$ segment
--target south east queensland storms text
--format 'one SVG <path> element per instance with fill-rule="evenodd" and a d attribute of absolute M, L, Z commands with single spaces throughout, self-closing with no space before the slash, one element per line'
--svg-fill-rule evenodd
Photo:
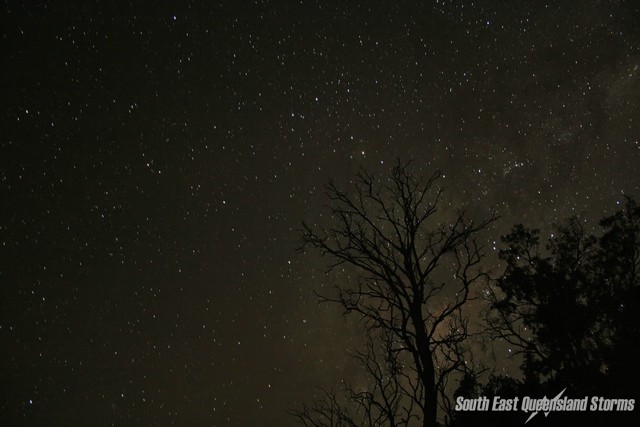
<path fill-rule="evenodd" d="M 455 411 L 494 411 L 499 412 L 520 410 L 524 412 L 573 411 L 633 411 L 635 406 L 635 399 L 609 399 L 597 396 L 571 399 L 567 397 L 550 399 L 546 397 L 535 399 L 528 396 L 509 398 L 503 398 L 496 396 L 490 399 L 485 396 L 481 396 L 476 398 L 466 398 L 459 396 L 456 400 Z"/>

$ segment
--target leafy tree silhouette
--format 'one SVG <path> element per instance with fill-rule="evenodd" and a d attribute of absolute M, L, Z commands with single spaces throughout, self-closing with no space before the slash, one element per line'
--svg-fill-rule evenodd
<path fill-rule="evenodd" d="M 600 248 L 597 266 L 598 282 L 607 291 L 601 305 L 605 317 L 603 321 L 610 329 L 610 340 L 605 350 L 605 360 L 607 387 L 611 392 L 620 390 L 638 397 L 638 387 L 640 383 L 640 371 L 635 368 L 638 358 L 637 344 L 640 340 L 640 209 L 634 199 L 627 198 L 625 208 L 602 220 L 600 224 L 606 231 L 600 240 Z"/>
<path fill-rule="evenodd" d="M 308 426 L 437 425 L 438 403 L 450 409 L 445 391 L 452 375 L 467 370 L 465 340 L 469 336 L 468 321 L 462 310 L 471 297 L 471 287 L 486 278 L 486 273 L 480 268 L 484 253 L 477 240 L 477 234 L 495 220 L 495 216 L 474 224 L 462 210 L 447 223 L 436 222 L 442 190 L 434 187 L 441 175 L 438 171 L 426 179 L 411 173 L 410 165 L 397 162 L 388 180 L 382 181 L 362 170 L 357 176 L 350 192 L 344 191 L 331 182 L 326 186 L 333 225 L 327 228 L 303 224 L 303 249 L 313 248 L 332 259 L 331 269 L 345 265 L 355 267 L 361 274 L 357 284 L 337 286 L 333 295 L 319 295 L 321 301 L 338 304 L 348 313 L 358 313 L 368 334 L 367 350 L 355 355 L 371 380 L 365 388 L 345 385 L 342 400 L 337 392 L 324 390 L 324 398 L 293 413 L 299 421 Z"/>
<path fill-rule="evenodd" d="M 504 341 L 522 356 L 522 382 L 494 375 L 484 387 L 478 379 L 468 374 L 461 382 L 456 395 L 473 396 L 481 394 L 498 395 L 535 395 L 552 397 L 564 388 L 575 396 L 601 396 L 615 398 L 638 398 L 639 371 L 635 367 L 640 331 L 639 292 L 640 242 L 640 210 L 633 199 L 627 198 L 623 209 L 601 220 L 602 233 L 599 238 L 587 232 L 584 219 L 573 217 L 558 226 L 541 249 L 539 232 L 517 224 L 503 240 L 507 247 L 500 251 L 500 258 L 507 263 L 504 272 L 496 282 L 497 289 L 490 294 L 487 322 L 490 339 Z M 638 419 L 635 413 L 555 415 L 555 423 L 584 421 L 591 425 L 601 425 Z M 474 418 L 468 414 L 460 414 L 454 425 L 470 425 L 493 417 L 496 425 L 506 425 L 514 421 L 512 416 L 500 418 L 494 414 Z"/>
<path fill-rule="evenodd" d="M 558 227 L 546 245 L 548 255 L 543 255 L 540 246 L 538 230 L 530 230 L 521 225 L 515 226 L 512 232 L 503 238 L 508 247 L 500 251 L 500 258 L 506 261 L 507 268 L 496 284 L 503 294 L 492 293 L 490 316 L 488 318 L 489 332 L 492 339 L 501 339 L 513 346 L 515 352 L 523 355 L 523 369 L 526 380 L 537 383 L 545 381 L 561 382 L 569 386 L 579 386 L 573 382 L 585 379 L 584 373 L 600 373 L 598 352 L 601 348 L 603 335 L 595 332 L 602 326 L 597 303 L 602 298 L 601 291 L 596 295 L 589 269 L 597 253 L 595 239 L 586 233 L 581 219 L 574 217 Z M 588 380 L 593 384 L 593 376 Z"/>

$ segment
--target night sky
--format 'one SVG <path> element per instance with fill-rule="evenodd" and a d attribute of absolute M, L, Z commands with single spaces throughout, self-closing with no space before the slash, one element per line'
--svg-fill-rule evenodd
<path fill-rule="evenodd" d="M 501 217 L 485 237 L 490 247 L 517 222 L 544 229 L 570 215 L 583 213 L 594 222 L 617 208 L 625 194 L 640 196 L 640 5 L 634 1 L 513 1 L 353 2 L 293 1 L 140 3 L 114 2 L 24 2 L 5 0 L 0 7 L 0 201 L 0 420 L 3 425 L 293 425 L 287 410 L 312 400 L 316 385 L 330 386 L 353 376 L 355 366 L 347 354 L 360 341 L 354 324 L 336 307 L 319 305 L 313 292 L 352 278 L 349 272 L 324 275 L 329 260 L 314 253 L 298 253 L 301 222 L 327 223 L 323 184 L 332 179 L 346 187 L 360 166 L 384 177 L 400 157 L 428 176 L 437 168 L 443 170 L 446 207 L 467 206 L 470 216 L 485 216 L 494 208 Z"/>

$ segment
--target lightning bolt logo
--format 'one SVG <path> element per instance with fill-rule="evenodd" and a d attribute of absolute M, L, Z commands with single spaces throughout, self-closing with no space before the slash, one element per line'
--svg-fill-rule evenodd
<path fill-rule="evenodd" d="M 564 393 L 566 390 L 566 388 L 553 398 L 552 397 L 551 402 L 558 400 Z M 531 414 L 525 422 L 524 424 L 526 424 L 539 413 L 536 411 Z M 545 417 L 547 417 L 551 411 L 548 411 L 544 413 Z"/>

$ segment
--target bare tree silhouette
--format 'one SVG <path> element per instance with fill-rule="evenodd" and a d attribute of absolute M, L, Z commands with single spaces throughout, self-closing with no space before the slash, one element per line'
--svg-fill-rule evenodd
<path fill-rule="evenodd" d="M 495 215 L 476 223 L 467 218 L 464 211 L 458 211 L 451 221 L 438 223 L 442 189 L 434 187 L 441 175 L 438 171 L 426 179 L 411 173 L 409 164 L 397 162 L 388 181 L 379 181 L 365 171 L 358 173 L 351 192 L 344 191 L 332 182 L 326 186 L 333 225 L 326 228 L 303 223 L 303 249 L 314 248 L 332 259 L 330 270 L 346 264 L 355 267 L 360 273 L 357 284 L 336 286 L 334 295 L 318 295 L 321 301 L 340 305 L 347 313 L 358 312 L 368 333 L 367 349 L 355 356 L 371 380 L 365 389 L 344 385 L 344 400 L 332 391 L 325 391 L 323 399 L 293 413 L 306 426 L 355 426 L 378 425 L 401 426 L 414 425 L 437 426 L 439 404 L 447 413 L 451 403 L 444 397 L 450 375 L 466 370 L 466 340 L 469 335 L 468 320 L 462 309 L 472 298 L 471 287 L 486 278 L 486 273 L 479 267 L 485 253 L 477 240 L 477 233 L 496 220 Z"/>

